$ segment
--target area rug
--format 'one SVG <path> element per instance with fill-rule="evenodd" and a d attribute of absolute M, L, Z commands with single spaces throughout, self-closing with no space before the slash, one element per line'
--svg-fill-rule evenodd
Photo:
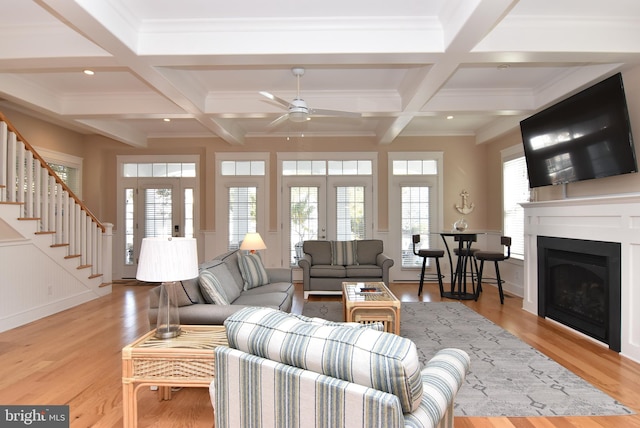
<path fill-rule="evenodd" d="M 465 350 L 471 356 L 471 369 L 456 399 L 455 415 L 492 417 L 509 416 L 583 416 L 628 415 L 634 412 L 497 325 L 460 303 L 416 302 L 402 304 L 401 317 L 401 336 L 412 339 L 416 344 L 421 362 L 425 364 L 440 348 L 453 347 Z M 303 309 L 303 315 L 338 321 L 343 321 L 342 306 L 341 302 L 306 302 Z"/>

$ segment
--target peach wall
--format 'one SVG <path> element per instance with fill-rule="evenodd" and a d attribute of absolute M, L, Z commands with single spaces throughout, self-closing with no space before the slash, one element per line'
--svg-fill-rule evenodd
<path fill-rule="evenodd" d="M 454 137 L 400 138 L 392 144 L 382 146 L 367 138 L 335 138 L 327 139 L 307 138 L 287 141 L 283 138 L 248 139 L 243 146 L 231 146 L 220 139 L 158 140 L 151 141 L 147 149 L 132 148 L 98 136 L 87 137 L 86 163 L 90 170 L 85 175 L 86 188 L 101 188 L 104 193 L 101 200 L 92 201 L 90 207 L 95 207 L 101 218 L 115 224 L 116 216 L 115 206 L 116 168 L 116 155 L 199 154 L 201 161 L 201 195 L 203 199 L 201 206 L 201 229 L 206 230 L 215 230 L 215 203 L 213 195 L 215 190 L 215 152 L 270 152 L 271 164 L 275 166 L 278 152 L 378 152 L 379 231 L 388 231 L 388 183 L 387 179 L 388 165 L 388 152 L 444 151 L 444 221 L 446 228 L 460 217 L 453 205 L 461 203 L 459 192 L 465 188 L 470 194 L 470 201 L 476 204 L 474 212 L 466 217 L 472 228 L 486 228 L 486 201 L 487 195 L 484 175 L 486 168 L 486 147 L 475 145 L 472 137 Z M 276 205 L 271 203 L 268 223 L 270 230 L 277 230 Z M 277 170 L 273 166 L 270 179 L 271 193 L 277 194 Z M 98 197 L 102 192 L 94 192 L 93 196 Z M 179 144 L 179 152 L 174 148 Z"/>

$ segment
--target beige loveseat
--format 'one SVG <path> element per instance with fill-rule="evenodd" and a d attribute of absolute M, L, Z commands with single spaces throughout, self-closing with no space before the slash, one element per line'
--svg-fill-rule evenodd
<path fill-rule="evenodd" d="M 214 276 L 229 304 L 219 304 L 211 303 L 202 289 L 199 278 L 182 281 L 178 294 L 180 324 L 222 325 L 229 316 L 244 308 L 255 306 L 267 307 L 287 312 L 291 310 L 294 291 L 290 268 L 265 268 L 267 277 L 264 284 L 247 289 L 238 261 L 239 249 L 222 254 L 209 261 L 202 263 L 199 268 L 201 278 L 204 271 Z M 150 290 L 148 315 L 151 326 L 155 326 L 157 319 L 160 286 Z"/>
<path fill-rule="evenodd" d="M 303 285 L 305 298 L 310 294 L 329 294 L 342 292 L 342 282 L 374 282 L 381 281 L 388 285 L 389 281 L 389 270 L 394 264 L 394 260 L 383 253 L 383 241 L 375 239 L 365 240 L 343 241 L 315 240 L 303 241 L 303 254 L 298 263 L 303 273 Z"/>

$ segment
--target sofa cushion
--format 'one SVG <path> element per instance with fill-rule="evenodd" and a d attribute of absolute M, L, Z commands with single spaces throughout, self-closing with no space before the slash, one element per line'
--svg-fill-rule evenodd
<path fill-rule="evenodd" d="M 303 252 L 311 256 L 311 265 L 331 265 L 331 245 L 329 241 L 315 240 L 309 241 L 304 241 L 303 246 Z"/>
<path fill-rule="evenodd" d="M 328 265 L 313 265 L 310 269 L 310 276 L 313 277 L 339 278 L 344 278 L 346 275 L 346 271 L 344 266 Z"/>
<path fill-rule="evenodd" d="M 288 309 L 291 296 L 283 292 L 271 292 L 273 293 L 259 294 L 243 293 L 234 303 L 234 305 L 242 305 L 254 307 L 263 307 L 270 308 L 274 310 L 280 310 L 284 311 Z"/>
<path fill-rule="evenodd" d="M 364 328 L 354 328 L 345 326 L 319 325 L 303 321 L 290 314 L 266 308 L 252 307 L 237 312 L 225 321 L 229 346 L 268 359 L 334 377 L 396 395 L 399 399 L 404 412 L 414 411 L 420 404 L 423 392 L 423 387 L 420 370 L 421 366 L 415 344 L 410 340 L 393 334 Z"/>
<path fill-rule="evenodd" d="M 217 277 L 207 270 L 202 270 L 199 275 L 199 280 L 201 291 L 207 303 L 212 303 L 220 305 L 228 305 L 229 302 Z"/>
<path fill-rule="evenodd" d="M 370 240 L 358 240 L 356 249 L 357 255 L 357 259 L 359 264 L 369 265 L 373 265 L 377 264 L 377 255 L 383 252 L 383 240 L 372 239 Z"/>
<path fill-rule="evenodd" d="M 219 260 L 210 261 L 203 270 L 207 270 L 215 276 L 220 284 L 229 303 L 235 301 L 242 291 L 242 283 L 238 284 L 230 271 L 227 263 Z"/>
<path fill-rule="evenodd" d="M 244 295 L 256 295 L 269 293 L 274 292 L 280 292 L 289 294 L 293 294 L 294 290 L 294 285 L 289 282 L 272 282 L 262 286 L 253 288 L 242 293 Z"/>
<path fill-rule="evenodd" d="M 352 266 L 346 266 L 346 277 L 351 278 L 358 278 L 356 277 L 365 278 L 369 278 L 367 277 L 376 278 L 380 278 L 382 275 L 382 267 L 375 265 L 356 265 Z"/>
<path fill-rule="evenodd" d="M 247 290 L 264 285 L 269 283 L 269 277 L 264 267 L 259 253 L 245 254 L 238 253 L 238 262 L 244 282 L 244 290 Z"/>

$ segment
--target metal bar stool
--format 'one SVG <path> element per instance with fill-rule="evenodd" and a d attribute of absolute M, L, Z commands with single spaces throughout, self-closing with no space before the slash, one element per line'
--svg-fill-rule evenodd
<path fill-rule="evenodd" d="M 500 276 L 499 266 L 498 262 L 506 260 L 510 258 L 510 248 L 512 240 L 511 237 L 503 236 L 501 238 L 501 245 L 507 248 L 507 255 L 504 254 L 504 248 L 502 252 L 486 251 L 476 251 L 474 255 L 475 259 L 480 261 L 480 268 L 478 272 L 478 286 L 475 295 L 475 299 L 477 302 L 480 292 L 482 291 L 480 285 L 482 281 L 483 271 L 485 261 L 493 261 L 496 275 L 495 281 L 498 287 L 501 304 L 504 304 L 504 295 L 502 285 L 504 282 Z"/>
<path fill-rule="evenodd" d="M 443 298 L 444 289 L 442 280 L 444 276 L 441 273 L 439 259 L 444 256 L 444 250 L 438 249 L 416 249 L 416 244 L 420 243 L 421 239 L 419 234 L 417 234 L 412 236 L 413 240 L 413 252 L 415 255 L 423 258 L 421 274 L 420 275 L 420 283 L 418 293 L 419 297 L 422 291 L 425 278 L 425 275 L 427 275 L 432 279 L 437 279 L 439 284 L 440 294 Z M 425 273 L 427 259 L 431 258 L 435 260 L 436 268 L 436 274 L 427 274 Z"/>
<path fill-rule="evenodd" d="M 457 255 L 457 264 L 454 277 L 452 283 L 452 289 L 451 291 L 452 297 L 464 300 L 471 300 L 475 298 L 476 292 L 475 282 L 478 274 L 478 267 L 474 257 L 475 253 L 480 250 L 472 247 L 472 243 L 477 241 L 477 235 L 471 233 L 467 234 L 454 235 L 454 241 L 459 243 L 458 248 L 454 248 L 454 254 Z M 467 292 L 467 278 L 471 278 L 472 289 L 471 293 Z"/>

